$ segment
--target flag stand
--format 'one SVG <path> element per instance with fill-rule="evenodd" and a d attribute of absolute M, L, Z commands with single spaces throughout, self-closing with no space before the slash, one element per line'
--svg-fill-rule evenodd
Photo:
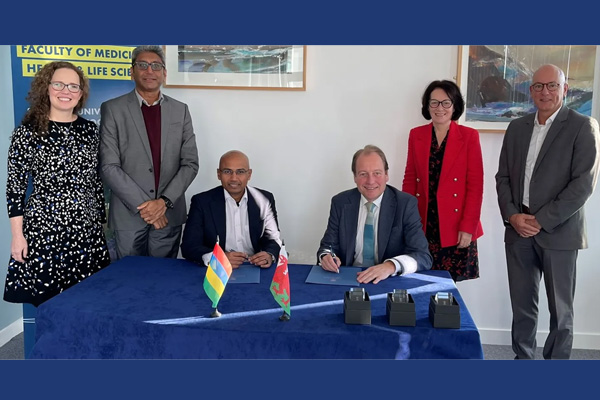
<path fill-rule="evenodd" d="M 279 318 L 280 321 L 282 321 L 286 322 L 290 320 L 291 316 L 284 311 L 282 315 Z"/>
<path fill-rule="evenodd" d="M 221 317 L 222 314 L 219 312 L 217 308 L 215 308 L 211 314 L 210 317 L 212 318 L 216 318 Z"/>

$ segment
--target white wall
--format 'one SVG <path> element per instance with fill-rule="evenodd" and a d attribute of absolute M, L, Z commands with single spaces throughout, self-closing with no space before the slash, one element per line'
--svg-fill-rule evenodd
<path fill-rule="evenodd" d="M 426 122 L 420 114 L 420 97 L 429 82 L 436 79 L 452 79 L 456 76 L 457 46 L 309 46 L 307 53 L 307 91 L 303 92 L 185 89 L 164 89 L 165 93 L 185 102 L 190 106 L 197 138 L 200 158 L 200 171 L 187 193 L 187 197 L 217 185 L 216 170 L 220 155 L 229 149 L 240 149 L 249 155 L 254 172 L 251 184 L 272 191 L 276 199 L 282 232 L 292 263 L 313 263 L 320 239 L 325 229 L 331 196 L 354 185 L 349 165 L 354 151 L 370 143 L 383 147 L 390 163 L 390 184 L 401 187 L 409 129 Z M 481 134 L 485 173 L 485 188 L 482 221 L 485 234 L 479 241 L 481 278 L 457 284 L 480 331 L 484 344 L 509 344 L 511 317 L 506 274 L 502 225 L 496 201 L 494 177 L 503 136 L 499 134 Z M 594 261 L 600 259 L 600 223 L 599 196 L 597 192 L 587 206 L 590 249 L 580 252 L 575 304 L 575 347 L 600 349 L 600 321 L 597 310 L 597 286 L 600 281 L 600 270 Z M 545 296 L 542 292 L 540 303 L 540 328 L 542 340 L 549 323 Z M 4 127 L 12 113 L 0 106 L 3 131 L 3 146 L 12 127 Z M 0 260 L 8 258 L 9 241 L 3 239 L 0 251 Z M 8 228 L 5 216 L 0 212 L 4 234 Z M 0 56 L 0 69 L 11 64 Z M 4 313 L 6 303 L 0 302 L 0 313 Z M 7 157 L 1 147 L 0 161 Z M 4 327 L 0 317 L 0 331 Z"/>
<path fill-rule="evenodd" d="M 254 174 L 251 184 L 272 191 L 276 199 L 281 230 L 293 263 L 313 263 L 320 239 L 325 230 L 331 196 L 354 185 L 349 165 L 354 151 L 372 142 L 384 149 L 390 163 L 390 184 L 401 187 L 409 129 L 426 122 L 420 114 L 420 99 L 425 87 L 434 79 L 455 79 L 457 67 L 457 46 L 309 46 L 307 50 L 307 91 L 302 92 L 186 89 L 164 89 L 165 93 L 185 102 L 190 106 L 200 154 L 200 172 L 188 191 L 188 197 L 217 185 L 216 170 L 220 155 L 229 149 L 238 149 L 248 153 Z M 503 228 L 496 201 L 494 177 L 503 136 L 499 134 L 481 134 L 485 173 L 485 188 L 482 221 L 485 234 L 479 241 L 481 278 L 457 284 L 480 331 L 484 344 L 509 344 L 511 319 L 503 240 Z M 595 309 L 600 272 L 593 259 L 600 259 L 600 214 L 597 193 L 587 206 L 590 249 L 580 252 L 575 310 L 575 347 L 600 349 L 600 320 Z M 545 337 L 550 323 L 543 291 L 540 302 L 540 340 Z"/>

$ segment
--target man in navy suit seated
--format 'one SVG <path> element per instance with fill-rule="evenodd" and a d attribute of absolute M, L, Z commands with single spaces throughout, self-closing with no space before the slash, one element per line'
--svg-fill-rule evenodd
<path fill-rule="evenodd" d="M 357 187 L 340 193 L 332 198 L 330 214 L 326 231 L 321 241 L 317 254 L 318 261 L 324 270 L 338 273 L 340 266 L 348 265 L 369 267 L 357 274 L 357 281 L 361 283 L 378 282 L 394 275 L 402 275 L 432 268 L 432 262 L 417 206 L 417 198 L 388 185 L 388 163 L 382 150 L 371 144 L 353 154 L 352 170 Z"/>
<path fill-rule="evenodd" d="M 224 154 L 220 159 L 217 175 L 222 185 L 193 196 L 183 235 L 181 247 L 183 257 L 191 261 L 204 265 L 208 265 L 217 238 L 233 268 L 237 268 L 245 261 L 264 268 L 270 267 L 278 257 L 280 248 L 280 240 L 274 196 L 269 191 L 247 186 L 252 174 L 247 156 L 240 151 L 233 150 Z"/>

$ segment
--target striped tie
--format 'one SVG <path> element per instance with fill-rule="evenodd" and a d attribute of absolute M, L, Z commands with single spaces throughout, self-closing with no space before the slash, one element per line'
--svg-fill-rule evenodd
<path fill-rule="evenodd" d="M 375 265 L 375 257 L 374 224 L 374 210 L 376 205 L 369 201 L 366 205 L 368 213 L 366 219 L 364 228 L 363 245 L 363 267 L 369 267 Z"/>

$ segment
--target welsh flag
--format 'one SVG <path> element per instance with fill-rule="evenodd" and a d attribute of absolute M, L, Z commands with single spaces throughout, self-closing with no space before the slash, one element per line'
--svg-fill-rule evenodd
<path fill-rule="evenodd" d="M 275 300 L 289 316 L 290 314 L 290 287 L 288 271 L 288 256 L 284 245 L 282 245 L 279 255 L 278 263 L 271 283 L 270 290 Z"/>

